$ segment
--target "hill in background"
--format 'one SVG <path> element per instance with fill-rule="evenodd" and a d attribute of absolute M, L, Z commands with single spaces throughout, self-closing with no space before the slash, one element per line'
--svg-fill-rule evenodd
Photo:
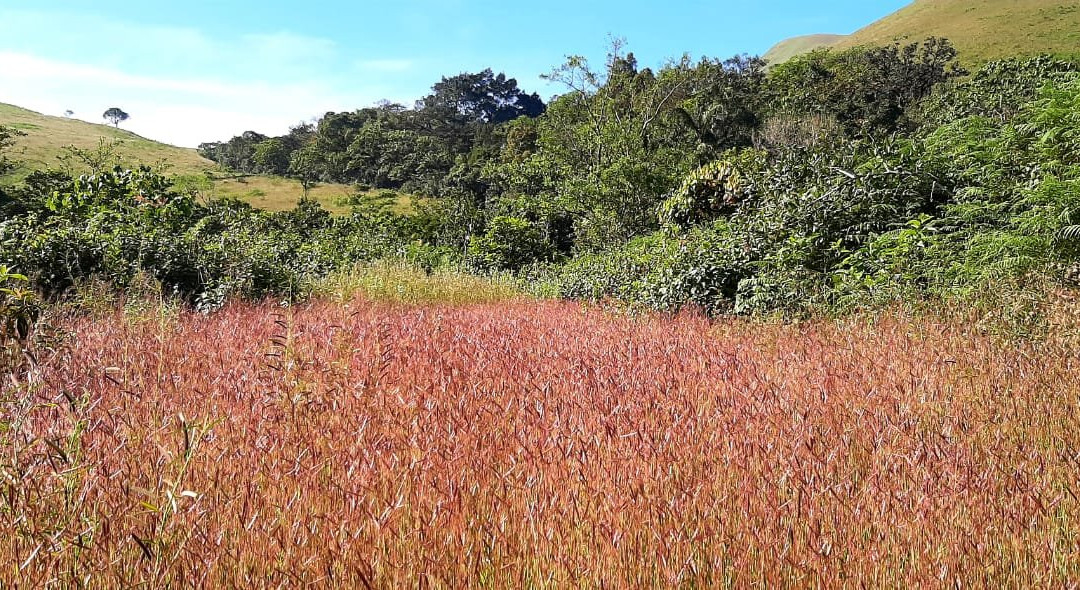
<path fill-rule="evenodd" d="M 976 65 L 993 59 L 1044 54 L 1080 54 L 1080 4 L 1074 0 L 917 0 L 910 5 L 848 36 L 843 36 L 826 45 L 840 49 L 858 46 L 916 42 L 931 37 L 944 37 L 949 39 L 959 51 L 961 61 L 970 65 Z M 798 46 L 800 37 L 782 42 L 769 52 L 777 58 L 771 63 L 780 63 L 800 53 L 822 47 L 807 45 L 804 51 L 793 52 L 784 48 Z"/>
<path fill-rule="evenodd" d="M 763 57 L 770 63 L 782 63 L 798 55 L 822 48 L 831 46 L 842 40 L 846 35 L 826 34 L 818 34 L 795 37 L 782 41 L 769 50 Z"/>
<path fill-rule="evenodd" d="M 51 116 L 0 102 L 0 124 L 23 131 L 27 135 L 18 139 L 11 158 L 20 164 L 11 178 L 17 181 L 35 170 L 62 167 L 61 156 L 66 155 L 68 145 L 88 151 L 97 149 L 102 140 L 108 143 L 116 142 L 116 150 L 125 166 L 163 166 L 166 173 L 175 177 L 188 177 L 185 183 L 190 187 L 194 176 L 204 184 L 203 193 L 208 197 L 237 198 L 271 211 L 291 209 L 304 193 L 299 181 L 279 177 L 265 176 L 235 177 L 221 171 L 216 163 L 200 156 L 196 150 L 169 145 L 148 139 L 126 130 L 70 118 Z M 338 184 L 320 184 L 311 191 L 310 196 L 332 211 L 341 212 L 347 210 L 337 202 L 355 192 L 351 186 Z M 212 182 L 205 180 L 208 173 L 216 178 Z"/>
<path fill-rule="evenodd" d="M 28 134 L 18 140 L 13 158 L 22 163 L 15 176 L 24 176 L 34 170 L 58 166 L 65 147 L 72 146 L 83 149 L 96 149 L 103 138 L 107 142 L 119 141 L 119 150 L 123 156 L 138 164 L 154 165 L 164 161 L 170 165 L 169 173 L 181 175 L 202 173 L 216 169 L 215 163 L 200 156 L 194 149 L 182 148 L 149 140 L 126 130 L 69 118 L 50 116 L 8 104 L 0 103 L 0 124 L 15 128 Z"/>

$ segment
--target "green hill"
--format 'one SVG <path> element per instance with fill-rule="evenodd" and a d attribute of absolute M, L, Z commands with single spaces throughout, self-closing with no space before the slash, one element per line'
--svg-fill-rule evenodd
<path fill-rule="evenodd" d="M 252 176 L 241 178 L 220 178 L 211 182 L 205 179 L 207 174 L 223 176 L 214 162 L 202 157 L 194 149 L 177 147 L 148 139 L 123 129 L 61 117 L 50 116 L 9 104 L 0 103 L 0 124 L 21 130 L 27 135 L 18 139 L 10 157 L 20 165 L 6 182 L 16 181 L 35 170 L 64 167 L 60 157 L 68 153 L 67 146 L 88 150 L 97 149 L 101 141 L 114 144 L 124 166 L 146 165 L 157 166 L 164 164 L 166 173 L 176 177 L 190 177 L 181 181 L 190 186 L 197 186 L 207 197 L 235 197 L 249 202 L 254 206 L 272 210 L 290 209 L 299 201 L 303 191 L 298 181 L 278 177 Z M 332 211 L 345 211 L 336 201 L 355 192 L 349 185 L 323 184 L 313 188 L 310 195 Z"/>
<path fill-rule="evenodd" d="M 959 51 L 962 62 L 974 65 L 997 58 L 1045 54 L 1080 54 L 1080 4 L 1074 0 L 917 0 L 910 5 L 848 36 L 842 37 L 829 45 L 840 49 L 866 45 L 917 42 L 932 36 L 949 38 Z M 780 53 L 777 49 L 785 45 L 785 41 L 772 50 L 785 59 L 797 54 Z"/>
<path fill-rule="evenodd" d="M 96 149 L 100 141 L 117 142 L 118 152 L 131 163 L 153 165 L 167 160 L 170 173 L 181 175 L 202 173 L 217 168 L 215 163 L 202 157 L 193 149 L 176 147 L 147 139 L 128 131 L 104 125 L 85 122 L 80 120 L 46 115 L 12 105 L 0 103 L 0 124 L 15 128 L 28 134 L 18 140 L 13 158 L 22 164 L 15 174 L 20 177 L 33 170 L 58 166 L 67 145 L 83 149 Z"/>
<path fill-rule="evenodd" d="M 791 38 L 778 43 L 762 57 L 770 63 L 782 63 L 798 55 L 835 44 L 844 38 L 844 35 L 824 34 L 818 34 Z"/>

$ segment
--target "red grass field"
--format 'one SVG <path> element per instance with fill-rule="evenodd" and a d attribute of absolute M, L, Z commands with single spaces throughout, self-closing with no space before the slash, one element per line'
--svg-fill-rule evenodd
<path fill-rule="evenodd" d="M 1064 336 L 1019 344 L 999 343 L 961 320 L 937 321 L 896 312 L 868 318 L 789 325 L 707 321 L 694 316 L 631 318 L 563 303 L 512 302 L 479 306 L 386 306 L 357 301 L 349 305 L 317 303 L 295 308 L 235 305 L 208 317 L 186 312 L 134 320 L 123 315 L 68 320 L 69 346 L 5 390 L 0 487 L 0 586 L 11 587 L 446 587 L 769 587 L 905 586 L 1062 587 L 1080 579 L 1080 358 Z"/>

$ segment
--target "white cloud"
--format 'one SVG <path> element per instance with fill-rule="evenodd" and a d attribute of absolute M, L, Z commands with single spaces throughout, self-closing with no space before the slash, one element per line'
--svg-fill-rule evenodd
<path fill-rule="evenodd" d="M 417 62 L 407 59 L 358 59 L 333 40 L 282 31 L 215 37 L 195 28 L 125 21 L 102 14 L 8 9 L 0 7 L 0 100 L 56 116 L 71 108 L 78 118 L 100 123 L 103 110 L 117 105 L 132 116 L 122 127 L 150 138 L 184 146 L 229 138 L 249 129 L 273 135 L 286 132 L 289 126 L 331 111 L 351 110 L 384 99 L 401 101 L 418 92 L 401 89 L 416 85 Z"/>
<path fill-rule="evenodd" d="M 225 139 L 249 129 L 271 134 L 284 133 L 290 125 L 331 110 L 343 110 L 374 102 L 378 95 L 344 97 L 335 89 L 323 83 L 311 82 L 284 84 L 257 82 L 233 82 L 202 78 L 163 78 L 129 74 L 115 69 L 47 59 L 21 53 L 0 51 L 0 100 L 56 116 L 71 108 L 78 118 L 101 123 L 99 113 L 112 106 L 121 107 L 133 117 L 123 126 L 141 135 L 190 148 L 204 141 Z"/>

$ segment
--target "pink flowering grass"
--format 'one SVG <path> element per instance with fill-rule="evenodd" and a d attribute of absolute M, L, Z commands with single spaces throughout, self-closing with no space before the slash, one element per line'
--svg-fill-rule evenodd
<path fill-rule="evenodd" d="M 789 325 L 706 320 L 691 314 L 632 318 L 567 303 L 520 301 L 468 306 L 396 306 L 355 300 L 347 304 L 318 302 L 286 310 L 272 304 L 231 306 L 215 314 L 83 317 L 68 320 L 71 342 L 25 377 L 4 385 L 0 510 L 0 580 L 7 587 L 472 587 L 605 587 L 1067 586 L 1080 579 L 1080 374 L 1077 351 L 1065 337 L 1011 344 L 984 335 L 963 319 L 916 318 L 900 311 L 860 318 Z"/>

